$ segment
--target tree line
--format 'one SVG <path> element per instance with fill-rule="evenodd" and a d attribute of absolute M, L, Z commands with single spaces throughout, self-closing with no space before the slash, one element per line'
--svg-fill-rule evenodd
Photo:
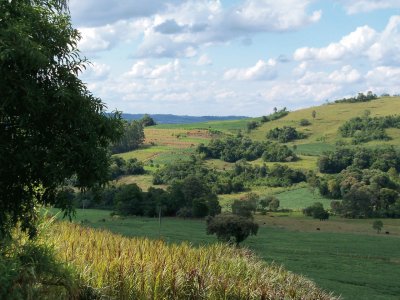
<path fill-rule="evenodd" d="M 248 134 L 251 130 L 252 130 L 257 128 L 263 124 L 261 123 L 264 123 L 279 119 L 289 114 L 289 110 L 288 112 L 285 106 L 283 109 L 279 110 L 275 107 L 274 106 L 274 111 L 273 113 L 266 116 L 262 116 L 259 122 L 257 121 L 252 121 L 248 122 L 246 126 Z"/>
<path fill-rule="evenodd" d="M 368 102 L 379 98 L 378 97 L 378 96 L 371 91 L 368 91 L 366 96 L 364 93 L 357 93 L 359 94 L 355 97 L 352 97 L 340 99 L 333 101 L 336 103 L 351 103 Z"/>
<path fill-rule="evenodd" d="M 189 176 L 197 176 L 201 178 L 209 185 L 214 193 L 219 194 L 224 194 L 235 193 L 246 190 L 252 186 L 261 185 L 275 187 L 290 186 L 296 183 L 302 182 L 306 180 L 306 176 L 302 171 L 298 170 L 292 169 L 287 166 L 277 164 L 271 167 L 264 165 L 252 165 L 244 160 L 237 161 L 231 170 L 218 171 L 213 169 L 207 168 L 202 160 L 194 157 L 189 161 L 180 161 L 165 166 L 156 171 L 153 176 L 153 184 L 170 184 L 177 180 L 181 180 Z"/>

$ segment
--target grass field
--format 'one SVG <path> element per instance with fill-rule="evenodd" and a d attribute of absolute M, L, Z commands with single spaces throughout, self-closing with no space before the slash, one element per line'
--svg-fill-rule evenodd
<path fill-rule="evenodd" d="M 342 295 L 344 299 L 398 299 L 400 288 L 398 284 L 400 277 L 400 220 L 384 220 L 384 230 L 390 229 L 391 235 L 377 234 L 373 232 L 371 225 L 372 220 L 345 220 L 337 218 L 324 222 L 317 221 L 297 214 L 289 215 L 275 214 L 274 217 L 268 216 L 258 216 L 257 220 L 261 225 L 258 235 L 245 241 L 244 245 L 252 249 L 261 257 L 269 262 L 273 261 L 296 273 L 303 274 L 316 282 L 320 287 L 333 292 L 337 295 Z M 163 218 L 161 224 L 161 231 L 157 219 L 146 218 L 111 219 L 109 211 L 91 210 L 78 210 L 76 221 L 86 220 L 87 225 L 96 228 L 105 228 L 117 233 L 129 236 L 147 237 L 157 239 L 161 236 L 165 241 L 173 243 L 189 241 L 195 245 L 201 245 L 215 242 L 215 237 L 205 235 L 205 222 L 201 220 L 186 220 L 171 218 Z M 315 231 L 316 226 L 320 227 L 322 231 Z"/>
<path fill-rule="evenodd" d="M 300 153 L 300 145 L 305 144 L 309 145 L 305 149 L 312 147 L 320 148 L 317 146 L 311 146 L 319 143 L 334 145 L 336 141 L 341 139 L 338 135 L 338 128 L 346 121 L 352 118 L 362 115 L 365 110 L 370 110 L 372 117 L 377 116 L 383 116 L 392 115 L 400 111 L 400 97 L 384 97 L 374 101 L 359 103 L 347 103 L 331 104 L 303 109 L 291 112 L 286 116 L 281 119 L 266 123 L 251 132 L 250 136 L 257 140 L 265 140 L 265 136 L 268 131 L 276 127 L 288 126 L 292 126 L 309 135 L 306 139 L 297 140 L 295 143 L 298 147 Z M 400 145 L 400 140 L 395 138 L 399 136 L 399 132 L 392 131 L 388 131 L 389 135 L 393 134 L 393 140 L 386 142 L 389 144 Z M 308 126 L 299 126 L 300 119 L 307 119 L 312 123 Z M 312 119 L 312 111 L 316 110 L 316 118 Z"/>
<path fill-rule="evenodd" d="M 246 130 L 248 121 L 253 119 L 242 119 L 240 120 L 218 121 L 204 122 L 200 123 L 184 124 L 164 124 L 155 126 L 156 129 L 165 129 L 174 130 L 178 129 L 191 130 L 216 130 L 221 131 L 227 133 L 237 133 L 239 130 L 244 131 Z M 258 118 L 254 119 L 258 120 Z"/>
<path fill-rule="evenodd" d="M 299 188 L 301 189 L 296 189 L 288 191 L 283 192 L 276 195 L 280 202 L 280 208 L 286 209 L 290 209 L 300 211 L 304 208 L 311 205 L 316 202 L 321 202 L 326 210 L 330 208 L 331 200 L 323 197 L 319 195 L 317 191 L 313 193 L 307 188 Z"/>

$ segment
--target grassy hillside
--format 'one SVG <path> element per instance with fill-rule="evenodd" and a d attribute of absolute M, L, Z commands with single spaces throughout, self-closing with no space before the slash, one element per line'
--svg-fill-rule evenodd
<path fill-rule="evenodd" d="M 243 244 L 254 251 L 268 263 L 273 262 L 283 265 L 286 269 L 306 276 L 314 281 L 323 288 L 333 292 L 337 295 L 342 295 L 344 299 L 397 299 L 400 291 L 396 278 L 400 278 L 400 250 L 398 246 L 400 235 L 400 225 L 399 220 L 384 220 L 384 230 L 390 231 L 390 235 L 378 234 L 371 228 L 372 220 L 359 220 L 343 219 L 334 217 L 324 222 L 305 217 L 300 214 L 275 213 L 264 216 L 257 216 L 256 220 L 261 225 L 257 236 L 250 237 Z M 91 210 L 79 210 L 77 216 L 77 222 L 84 220 L 87 226 L 98 228 L 104 228 L 131 237 L 145 237 L 158 240 L 161 235 L 166 242 L 173 243 L 189 242 L 197 246 L 216 242 L 215 237 L 206 235 L 205 230 L 205 222 L 201 220 L 186 220 L 174 218 L 162 218 L 161 231 L 157 219 L 132 217 L 121 219 L 117 219 L 110 217 L 109 211 Z M 317 226 L 321 231 L 316 231 Z"/>
<path fill-rule="evenodd" d="M 336 141 L 347 141 L 338 135 L 338 128 L 345 122 L 354 117 L 361 116 L 365 110 L 370 110 L 372 116 L 385 116 L 395 114 L 400 111 L 400 97 L 385 97 L 377 100 L 361 103 L 349 103 L 329 104 L 293 111 L 283 118 L 262 124 L 259 128 L 251 131 L 249 135 L 253 140 L 265 140 L 267 131 L 276 127 L 291 126 L 307 134 L 307 138 L 288 143 L 289 147 L 296 144 L 296 153 L 302 155 L 317 156 L 328 150 L 334 149 Z M 163 164 L 186 158 L 195 152 L 195 147 L 201 143 L 207 144 L 215 135 L 209 132 L 219 131 L 228 134 L 235 134 L 240 130 L 246 134 L 246 124 L 253 119 L 259 122 L 260 118 L 229 121 L 218 121 L 188 124 L 164 125 L 153 126 L 145 129 L 146 140 L 144 148 L 120 155 L 125 158 L 135 157 L 146 162 L 152 161 L 156 164 Z M 393 144 L 400 148 L 400 129 L 389 129 L 385 131 L 393 140 L 385 141 L 373 141 L 365 144 L 371 146 L 386 144 Z M 290 163 L 294 167 L 298 166 L 309 170 L 316 159 L 303 158 L 298 163 Z M 312 123 L 308 126 L 299 126 L 300 119 L 307 119 Z M 312 119 L 312 113 L 315 109 L 317 118 Z"/>
<path fill-rule="evenodd" d="M 379 99 L 368 102 L 358 103 L 348 103 L 330 104 L 293 111 L 281 119 L 266 123 L 251 132 L 250 136 L 254 139 L 259 140 L 264 140 L 267 132 L 275 127 L 290 126 L 295 127 L 310 136 L 304 139 L 298 140 L 288 144 L 294 144 L 298 145 L 298 153 L 308 153 L 316 156 L 325 150 L 329 150 L 339 139 L 344 140 L 338 136 L 338 128 L 346 121 L 352 118 L 362 115 L 365 110 L 370 110 L 372 117 L 392 115 L 400 112 L 400 97 L 384 97 Z M 383 144 L 381 143 L 400 145 L 400 129 L 391 129 L 386 132 L 394 139 L 386 142 L 370 142 L 369 145 Z M 300 119 L 308 119 L 312 124 L 308 126 L 299 126 Z M 316 110 L 316 118 L 312 119 L 312 111 Z"/>

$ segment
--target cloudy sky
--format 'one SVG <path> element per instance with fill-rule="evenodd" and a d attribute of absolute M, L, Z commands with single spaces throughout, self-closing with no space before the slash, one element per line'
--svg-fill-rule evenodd
<path fill-rule="evenodd" d="M 287 107 L 291 110 L 309 106 L 371 90 L 378 94 L 387 93 L 400 94 L 400 0 L 166 0 L 70 0 L 70 8 L 73 24 L 80 30 L 82 37 L 78 48 L 93 64 L 80 76 L 94 94 L 106 102 L 110 111 L 117 109 L 129 113 L 167 113 L 191 115 L 237 115 L 258 116 L 270 113 L 274 107 Z"/>

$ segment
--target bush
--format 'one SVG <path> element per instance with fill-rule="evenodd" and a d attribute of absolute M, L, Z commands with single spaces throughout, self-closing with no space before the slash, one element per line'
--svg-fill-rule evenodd
<path fill-rule="evenodd" d="M 80 289 L 77 276 L 71 268 L 57 259 L 51 247 L 39 241 L 30 241 L 22 245 L 19 237 L 13 241 L 5 245 L 4 240 L 1 241 L 2 247 L 0 251 L 0 299 L 75 299 L 80 293 Z"/>
<path fill-rule="evenodd" d="M 287 115 L 289 114 L 289 110 L 288 112 L 285 106 L 284 108 L 278 111 L 277 109 L 274 113 L 273 113 L 267 116 L 262 116 L 261 121 L 263 123 L 269 122 L 275 120 L 282 118 Z"/>
<path fill-rule="evenodd" d="M 267 133 L 266 138 L 276 140 L 282 143 L 286 143 L 294 140 L 299 139 L 305 138 L 305 134 L 297 132 L 297 130 L 293 127 L 285 126 L 281 128 L 276 128 L 272 129 Z"/>
<path fill-rule="evenodd" d="M 311 122 L 307 119 L 301 119 L 299 123 L 300 126 L 307 126 L 311 125 Z"/>
<path fill-rule="evenodd" d="M 262 155 L 262 157 L 263 161 L 270 162 L 285 162 L 296 161 L 298 158 L 294 152 L 285 145 L 277 144 L 279 143 L 270 142 L 266 144 L 265 150 Z"/>
<path fill-rule="evenodd" d="M 318 202 L 317 202 L 312 205 L 303 209 L 303 214 L 307 216 L 311 216 L 315 219 L 323 220 L 327 220 L 329 218 L 329 214 L 323 207 L 322 203 Z"/>
<path fill-rule="evenodd" d="M 231 243 L 235 242 L 236 245 L 243 241 L 250 235 L 256 235 L 258 231 L 258 224 L 251 219 L 236 215 L 225 214 L 221 214 L 214 217 L 209 217 L 207 220 L 207 234 L 209 235 L 216 234 L 219 241 Z"/>
<path fill-rule="evenodd" d="M 374 229 L 378 232 L 376 233 L 380 233 L 381 230 L 383 226 L 383 222 L 380 220 L 375 220 L 372 225 L 373 229 Z"/>

